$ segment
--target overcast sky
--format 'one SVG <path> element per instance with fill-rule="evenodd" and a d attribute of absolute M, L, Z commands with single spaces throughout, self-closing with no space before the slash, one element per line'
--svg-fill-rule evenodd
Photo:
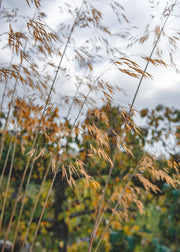
<path fill-rule="evenodd" d="M 118 1 L 125 9 L 125 13 L 130 22 L 130 24 L 125 23 L 120 25 L 114 21 L 114 15 L 109 5 L 111 1 L 98 0 L 100 1 L 86 0 L 91 4 L 97 7 L 103 14 L 104 22 L 112 32 L 128 31 L 132 32 L 132 36 L 136 35 L 140 36 L 144 30 L 146 25 L 150 22 L 150 29 L 154 37 L 152 28 L 156 25 L 163 25 L 163 20 L 161 14 L 164 7 L 167 1 L 162 0 L 158 6 L 153 9 L 147 0 L 130 0 Z M 153 76 L 153 80 L 149 79 L 143 80 L 134 106 L 138 109 L 146 107 L 153 107 L 161 103 L 167 106 L 172 106 L 180 108 L 180 74 L 176 73 L 175 69 L 171 66 L 166 68 L 161 66 L 155 67 L 150 65 L 148 70 Z M 139 81 L 112 69 L 104 75 L 104 78 L 116 84 L 123 89 L 126 94 L 122 93 L 117 93 L 114 97 L 114 103 L 117 105 L 122 105 L 126 106 L 131 103 Z M 73 20 L 72 16 L 68 14 L 61 14 L 60 9 L 65 1 L 53 0 L 46 0 L 41 1 L 42 11 L 46 12 L 47 16 L 46 22 L 53 30 L 58 32 L 59 37 L 61 37 L 58 24 L 62 22 L 72 24 Z M 140 59 L 139 55 L 150 55 L 153 46 L 151 40 L 143 45 L 140 44 L 127 49 L 127 40 L 120 40 L 116 39 L 110 41 L 116 46 L 122 49 L 122 52 L 133 57 L 130 59 L 138 60 L 141 65 L 142 69 L 145 67 L 146 62 Z M 169 19 L 165 27 L 165 31 L 166 35 L 175 35 L 180 29 L 180 18 L 176 14 L 180 14 L 180 4 L 178 3 L 174 10 L 173 14 Z M 25 0 L 11 1 L 13 0 L 2 1 L 2 8 L 18 8 L 21 13 L 25 13 L 32 17 L 34 12 L 34 8 L 29 9 Z M 67 85 L 67 83 L 60 85 L 60 80 L 58 80 L 56 86 L 57 95 L 63 92 L 66 94 L 74 95 L 75 89 L 72 83 Z M 103 70 L 108 61 L 106 57 L 94 63 L 93 62 L 94 76 L 98 76 Z M 75 40 L 80 44 L 88 38 L 87 35 L 83 29 L 76 29 L 72 37 Z M 169 49 L 167 41 L 162 39 L 161 42 L 161 48 L 165 55 L 163 59 L 169 64 Z M 175 61 L 179 70 L 180 68 L 180 50 L 177 50 L 175 54 Z M 72 0 L 72 6 L 77 8 L 81 5 L 81 1 L 77 0 Z M 9 60 L 5 52 L 1 51 L 1 62 Z M 72 62 L 73 71 L 79 70 Z M 23 30 L 23 24 L 18 24 L 19 28 L 22 25 L 21 29 Z M 93 37 L 93 33 L 89 33 L 89 37 Z M 150 15 L 154 15 L 154 19 L 151 19 Z M 136 25 L 138 29 L 131 27 Z M 176 47 L 180 47 L 178 43 Z M 63 63 L 66 65 L 67 61 Z M 83 69 L 84 73 L 87 71 Z M 153 1 L 156 3 L 159 1 Z M 58 63 L 58 57 L 57 60 L 56 63 Z M 59 77 L 61 79 L 61 73 Z"/>

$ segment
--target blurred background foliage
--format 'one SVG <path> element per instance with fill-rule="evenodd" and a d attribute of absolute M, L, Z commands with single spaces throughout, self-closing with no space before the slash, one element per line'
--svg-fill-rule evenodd
<path fill-rule="evenodd" d="M 95 125 L 107 133 L 110 147 L 103 147 L 111 158 L 116 150 L 116 134 L 121 134 L 124 119 L 121 109 L 108 105 L 99 109 L 90 110 L 81 126 L 81 132 L 76 132 L 66 146 L 66 160 L 81 159 L 85 164 L 87 173 L 95 179 L 96 183 L 92 181 L 88 185 L 86 179 L 74 176 L 77 185 L 71 187 L 66 180 L 62 180 L 62 172 L 60 171 L 57 177 L 42 220 L 35 246 L 33 251 L 66 251 L 70 252 L 79 251 L 87 251 L 90 237 L 95 220 L 97 209 L 110 166 L 108 162 L 96 155 L 92 157 L 90 144 L 98 149 L 96 135 L 88 131 L 86 125 Z M 115 215 L 105 235 L 99 251 L 132 251 L 163 252 L 180 251 L 180 188 L 174 189 L 162 180 L 152 181 L 162 190 L 156 193 L 146 191 L 142 183 L 133 177 L 130 185 L 135 186 L 141 190 L 140 198 L 144 205 L 144 214 L 141 214 L 133 202 L 127 209 L 119 206 L 117 215 Z M 142 134 L 138 134 L 133 130 L 124 132 L 124 141 L 130 148 L 136 158 L 131 156 L 123 150 L 116 156 L 115 165 L 108 188 L 105 199 L 107 203 L 113 192 L 124 186 L 126 182 L 122 178 L 133 170 L 146 151 L 154 149 L 160 149 L 164 157 L 159 155 L 157 162 L 158 167 L 169 169 L 169 174 L 174 167 L 178 175 L 180 159 L 179 150 L 180 141 L 179 130 L 180 110 L 172 109 L 160 105 L 152 110 L 143 109 L 140 114 L 142 120 L 139 129 Z M 48 132 L 41 131 L 39 145 L 43 152 L 42 157 L 35 160 L 32 178 L 25 199 L 25 204 L 15 247 L 15 251 L 18 251 L 25 236 L 29 218 L 35 201 L 40 189 L 40 184 L 50 161 L 50 154 L 57 144 L 56 130 L 58 126 L 58 108 L 47 116 Z M 17 196 L 18 188 L 27 159 L 27 154 L 31 147 L 34 133 L 34 127 L 30 127 L 31 121 L 34 126 L 33 115 L 27 112 L 21 116 L 21 121 L 18 128 L 16 154 L 12 173 L 11 182 L 7 195 L 7 201 L 1 227 L 2 239 L 5 233 L 13 207 L 13 203 Z M 50 170 L 42 190 L 28 235 L 26 245 L 30 244 L 44 203 L 53 174 Z M 6 187 L 12 154 L 12 147 L 1 185 L 0 196 L 0 211 L 2 212 L 3 201 L 6 193 Z M 112 199 L 104 214 L 102 222 L 97 232 L 96 244 L 107 223 L 115 203 Z M 2 175 L 2 170 L 11 140 L 11 131 L 9 130 L 6 135 L 4 148 L 0 165 Z M 21 207 L 24 190 L 19 197 L 17 209 Z M 12 226 L 8 240 L 13 240 L 14 234 L 14 229 Z M 13 123 L 17 121 L 17 106 L 13 114 Z M 14 217 L 13 226 L 16 226 L 19 210 Z M 66 121 L 65 126 L 71 128 L 70 122 Z M 3 125 L 3 114 L 1 114 L 1 125 Z M 51 134 L 51 141 L 47 136 Z M 52 134 L 55 140 L 52 141 Z"/>

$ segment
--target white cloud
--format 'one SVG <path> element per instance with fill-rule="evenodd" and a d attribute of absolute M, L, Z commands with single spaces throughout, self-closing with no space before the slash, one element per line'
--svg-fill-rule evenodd
<path fill-rule="evenodd" d="M 135 106 L 140 107 L 149 106 L 151 107 L 159 103 L 163 103 L 170 106 L 179 106 L 180 102 L 180 92 L 179 75 L 172 69 L 168 69 L 161 67 L 158 68 L 150 66 L 147 70 L 154 76 L 154 80 L 143 80 L 140 90 L 135 103 Z M 160 22 L 159 14 L 162 12 L 162 6 L 152 9 L 146 0 L 136 1 L 132 0 L 124 1 L 121 4 L 125 6 L 127 17 L 132 21 L 132 25 L 140 27 L 139 31 L 138 29 L 131 30 L 133 35 L 141 35 L 142 31 L 150 19 L 150 15 L 151 13 L 155 15 L 155 21 L 152 21 L 151 25 L 156 22 Z M 121 88 L 125 90 L 127 97 L 118 93 L 115 97 L 115 104 L 126 105 L 131 102 L 139 81 L 121 73 L 111 71 L 111 72 L 104 76 L 112 82 L 117 84 Z M 57 30 L 59 22 L 72 23 L 73 19 L 70 14 L 64 15 L 58 10 L 64 3 L 56 0 L 47 0 L 42 2 L 42 11 L 46 12 L 48 16 L 46 22 L 52 29 Z M 127 53 L 127 55 L 131 55 L 134 60 L 138 60 L 141 64 L 142 68 L 145 66 L 145 61 L 140 61 L 136 54 L 146 54 L 147 57 L 152 49 L 152 44 L 145 45 L 141 44 L 130 49 L 126 49 L 127 41 L 122 39 L 121 40 L 116 38 L 116 40 L 111 39 L 111 45 L 116 45 L 120 51 Z M 120 32 L 125 31 L 128 26 L 124 24 L 122 25 L 115 23 L 112 13 L 107 4 L 109 0 L 105 1 L 90 1 L 91 4 L 95 4 L 104 14 L 105 23 L 110 27 L 112 32 Z M 13 1 L 9 0 L 4 2 L 2 7 L 13 8 L 19 8 L 21 13 L 22 12 L 31 16 L 33 15 L 34 10 L 32 7 L 30 10 L 24 0 Z M 77 45 L 81 44 L 91 37 L 95 35 L 91 32 L 87 33 L 84 29 L 78 29 L 73 35 L 73 39 L 76 39 Z M 178 17 L 171 17 L 167 25 L 167 30 L 173 32 L 179 28 L 179 21 Z M 94 67 L 97 76 L 101 72 L 107 62 L 107 56 L 102 55 L 103 58 L 97 63 L 95 62 Z M 74 60 L 74 56 L 68 61 L 64 61 L 63 66 L 69 65 L 73 68 L 73 72 L 79 71 L 75 63 L 70 61 Z M 65 93 L 69 93 L 72 85 L 71 82 L 66 90 L 66 84 L 60 87 L 59 82 L 56 85 L 58 92 L 63 90 Z M 180 64 L 179 60 L 180 52 L 179 49 L 176 54 L 177 65 L 180 69 Z M 163 52 L 169 51 L 165 42 L 161 44 Z M 80 6 L 81 2 L 77 1 L 72 1 L 73 6 Z M 180 9 L 180 5 L 178 5 L 176 12 Z M 5 56 L 6 52 L 3 52 L 3 59 Z M 164 59 L 168 61 L 167 54 Z M 71 51 L 71 45 L 68 50 Z M 61 37 L 61 33 L 57 34 Z M 74 87 L 71 91 L 75 91 Z M 117 52 L 117 58 L 119 56 Z"/>

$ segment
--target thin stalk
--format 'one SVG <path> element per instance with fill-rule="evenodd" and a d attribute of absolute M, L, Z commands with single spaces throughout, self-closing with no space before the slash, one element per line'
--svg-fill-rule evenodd
<path fill-rule="evenodd" d="M 114 162 L 109 172 L 107 181 L 105 186 L 104 189 L 103 195 L 101 201 L 99 205 L 98 212 L 93 230 L 91 236 L 88 252 L 91 252 L 93 243 L 95 236 L 97 230 L 100 223 L 98 220 L 99 219 L 106 192 L 111 176 L 112 172 L 114 168 Z M 144 76 L 147 71 L 148 66 L 150 62 L 150 60 L 148 60 L 146 64 L 140 79 L 135 93 L 128 113 L 129 117 L 131 115 L 131 111 L 136 99 L 138 93 L 141 85 L 144 78 Z M 157 45 L 166 24 L 177 1 L 175 1 L 175 3 L 172 7 L 170 11 L 168 16 L 167 16 L 161 29 L 158 35 L 154 45 L 149 56 L 149 59 L 151 59 Z M 122 130 L 122 136 L 126 127 L 127 118 L 127 116 L 124 124 L 125 124 L 124 128 Z M 113 159 L 115 162 L 118 151 L 116 151 Z M 121 142 L 123 142 L 123 137 L 122 140 Z"/>
<path fill-rule="evenodd" d="M 68 121 L 69 116 L 71 111 L 76 98 L 78 93 L 80 89 L 80 85 L 79 85 L 76 90 L 76 92 L 74 96 L 71 104 L 67 113 L 66 120 Z"/>
<path fill-rule="evenodd" d="M 12 105 L 14 101 L 14 97 L 17 85 L 17 80 L 14 85 L 13 92 L 12 94 L 10 103 L 7 116 L 6 119 L 5 125 L 4 127 L 2 136 L 0 146 L 0 162 L 1 160 L 2 155 L 5 139 L 5 137 L 9 121 L 10 111 L 11 111 Z"/>
<path fill-rule="evenodd" d="M 108 69 L 112 66 L 112 64 L 108 66 L 103 71 L 95 80 L 88 92 L 83 102 L 76 118 L 74 122 L 73 127 L 74 128 L 81 113 L 84 107 L 85 103 L 86 103 L 89 96 L 93 89 L 93 88 L 97 82 L 102 76 L 102 74 L 103 76 L 105 72 L 106 73 Z"/>
<path fill-rule="evenodd" d="M 30 171 L 28 177 L 25 190 L 24 193 L 21 206 L 18 218 L 17 224 L 16 226 L 14 238 L 11 250 L 13 252 L 15 244 L 16 239 L 19 226 L 21 218 L 22 215 L 25 202 L 25 200 L 27 193 L 30 182 L 31 177 L 34 166 L 35 159 L 36 158 L 34 158 L 32 162 Z M 35 157 L 36 157 L 37 152 L 38 148 L 37 146 L 34 156 Z"/>
<path fill-rule="evenodd" d="M 14 160 L 16 147 L 17 139 L 17 134 L 15 140 L 14 145 L 12 157 L 10 168 L 9 175 L 8 174 L 8 179 L 6 187 L 6 191 L 3 203 L 2 212 L 1 210 L 0 225 L 0 232 L 1 234 L 1 229 L 4 213 L 5 207 L 6 205 L 7 197 L 9 189 L 11 177 L 12 171 Z"/>
<path fill-rule="evenodd" d="M 1 110 L 2 110 L 5 96 L 6 94 L 7 86 L 7 82 L 5 82 L 5 84 L 2 98 L 1 105 Z M 13 61 L 14 56 L 14 52 L 11 57 L 10 64 L 8 65 L 11 65 Z M 26 46 L 26 45 L 25 44 L 25 46 Z"/>
<path fill-rule="evenodd" d="M 133 177 L 137 171 L 139 167 L 139 165 L 141 161 L 142 160 L 140 160 L 137 165 L 136 167 L 131 174 L 128 180 L 128 181 L 125 186 L 122 192 L 119 197 L 118 201 L 115 206 L 114 210 L 111 215 L 105 228 L 103 234 L 102 234 L 100 239 L 95 250 L 95 252 L 97 252 L 97 250 L 99 247 L 101 242 L 104 237 L 105 234 L 109 226 L 111 221 L 114 216 L 114 215 L 117 210 L 121 200 L 123 196 L 126 191 L 127 187 L 128 189 L 129 184 L 131 181 Z M 102 221 L 103 215 L 102 213 L 101 219 Z M 143 158 L 145 155 L 144 153 Z"/>
<path fill-rule="evenodd" d="M 4 91 L 3 92 L 1 105 L 0 110 L 2 111 L 4 100 L 7 88 L 7 82 L 5 82 Z"/>
<path fill-rule="evenodd" d="M 20 185 L 16 199 L 15 203 L 14 204 L 13 210 L 11 214 L 11 217 L 9 221 L 5 237 L 4 242 L 3 249 L 2 247 L 2 252 L 4 252 L 6 241 L 7 241 L 9 232 L 10 232 L 11 224 L 13 220 L 15 214 L 16 208 L 18 201 L 19 196 L 21 192 L 24 180 L 28 169 L 31 158 L 30 154 L 29 156 L 26 164 L 25 170 L 24 170 Z M 30 150 L 33 150 L 35 146 L 38 136 L 40 130 L 40 126 L 39 125 L 38 132 L 37 131 L 32 145 L 32 149 Z"/>
<path fill-rule="evenodd" d="M 95 236 L 100 223 L 98 222 L 99 220 L 100 215 L 102 210 L 102 206 L 104 201 L 105 196 L 109 182 L 112 172 L 117 154 L 118 150 L 116 148 L 115 156 L 114 154 L 113 164 L 110 168 L 110 170 L 108 176 L 107 181 L 103 190 L 103 194 L 100 202 L 99 205 L 96 218 L 94 226 L 94 228 L 91 235 L 90 244 L 88 250 L 88 251 L 92 251 L 91 250 Z"/>
<path fill-rule="evenodd" d="M 4 164 L 3 169 L 1 174 L 0 183 L 0 187 L 1 189 L 1 184 L 3 179 L 7 164 L 10 152 L 12 145 L 12 137 L 11 139 L 8 150 Z"/>
<path fill-rule="evenodd" d="M 56 71 L 55 74 L 54 79 L 53 79 L 51 87 L 49 92 L 48 97 L 46 101 L 45 108 L 46 108 L 49 102 L 51 94 L 53 90 L 58 74 L 63 60 L 68 46 L 73 32 L 76 25 L 76 23 L 79 17 L 82 7 L 84 3 L 84 0 L 83 1 L 80 8 L 79 9 L 79 10 L 72 26 L 68 37 L 66 43 L 61 57 Z"/>
<path fill-rule="evenodd" d="M 130 112 L 132 107 L 133 107 L 134 104 L 138 93 L 142 82 L 144 78 L 144 75 L 147 71 L 148 65 L 149 67 L 150 60 L 148 60 L 143 72 L 143 74 L 141 76 L 139 83 L 132 101 L 131 106 L 129 112 Z M 151 59 L 153 54 L 155 50 L 159 40 L 166 24 L 171 13 L 171 11 L 168 16 L 167 16 L 161 29 L 158 35 L 152 50 L 149 56 L 149 59 Z"/>
<path fill-rule="evenodd" d="M 114 210 L 111 215 L 108 221 L 108 224 L 107 224 L 101 237 L 95 250 L 95 252 L 96 252 L 103 238 L 105 233 L 106 233 L 108 226 L 109 228 L 110 222 L 112 219 L 119 205 L 121 200 L 133 177 L 136 173 L 138 169 L 141 162 L 145 156 L 145 151 L 141 159 L 138 163 L 137 165 L 129 177 L 127 182 L 125 186 L 118 199 L 118 201 L 115 206 Z M 110 200 L 107 201 L 109 202 L 107 202 L 99 219 L 98 226 L 98 228 L 103 218 L 105 211 L 107 208 L 110 202 Z"/>
<path fill-rule="evenodd" d="M 50 185 L 48 193 L 46 199 L 44 203 L 43 208 L 41 212 L 41 213 L 36 229 L 35 234 L 34 234 L 30 250 L 29 251 L 29 252 L 33 252 L 32 251 L 36 237 L 39 229 L 42 218 L 43 217 L 46 206 L 51 192 L 52 190 L 53 185 L 55 181 L 56 176 L 58 172 L 58 167 L 57 165 L 56 170 L 53 177 L 51 185 Z"/>
<path fill-rule="evenodd" d="M 68 120 L 70 113 L 75 102 L 75 100 L 77 97 L 79 91 L 81 87 L 81 83 L 77 88 L 74 97 L 73 95 L 73 99 L 71 104 L 69 108 L 66 116 L 66 120 Z M 86 75 L 87 69 L 84 74 L 84 78 Z"/>
<path fill-rule="evenodd" d="M 23 176 L 21 180 L 20 186 L 18 192 L 14 205 L 11 215 L 10 221 L 9 221 L 5 237 L 4 242 L 3 249 L 2 247 L 2 252 L 4 252 L 6 241 L 7 241 L 9 232 L 10 232 L 11 224 L 13 220 L 15 214 L 16 208 L 18 201 L 19 196 L 21 192 L 23 184 L 26 174 L 30 161 L 30 155 L 29 157 L 24 171 Z M 33 142 L 32 149 L 34 149 L 36 140 L 37 138 L 37 134 Z"/>
<path fill-rule="evenodd" d="M 49 172 L 50 166 L 51 168 L 52 160 L 52 155 L 47 169 L 42 182 L 41 185 L 40 190 L 36 198 L 36 201 L 33 208 L 30 219 L 28 223 L 28 225 L 25 235 L 22 246 L 21 247 L 20 252 L 23 249 L 28 235 L 29 231 L 34 215 L 37 205 L 39 201 L 39 199 L 41 195 L 42 190 L 46 180 L 47 176 Z"/>

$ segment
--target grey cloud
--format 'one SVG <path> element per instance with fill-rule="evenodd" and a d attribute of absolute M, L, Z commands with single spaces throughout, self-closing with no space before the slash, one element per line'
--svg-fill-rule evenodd
<path fill-rule="evenodd" d="M 161 89 L 157 90 L 151 95 L 144 95 L 142 91 L 138 100 L 138 97 L 137 100 L 135 104 L 135 106 L 141 109 L 145 107 L 153 108 L 159 104 L 162 104 L 169 107 L 174 107 L 178 109 L 180 108 L 180 88 L 178 89 Z"/>

